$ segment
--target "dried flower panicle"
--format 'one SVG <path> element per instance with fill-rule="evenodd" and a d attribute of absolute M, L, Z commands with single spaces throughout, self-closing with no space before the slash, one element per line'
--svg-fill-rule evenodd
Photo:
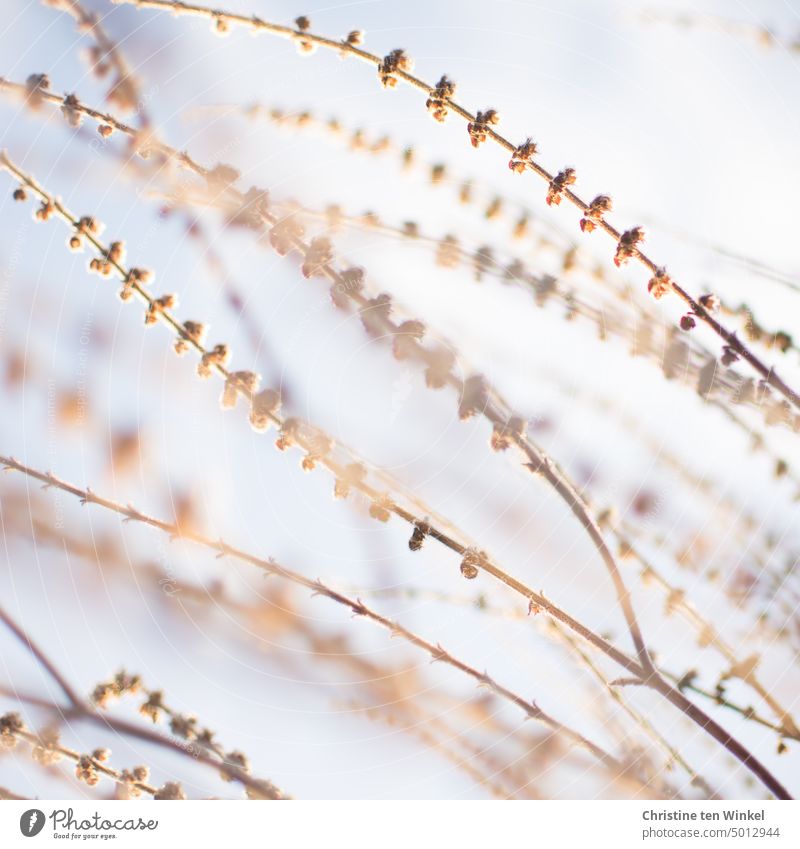
<path fill-rule="evenodd" d="M 449 79 L 446 75 L 442 75 L 435 88 L 431 90 L 430 95 L 426 102 L 426 107 L 436 121 L 440 122 L 444 122 L 448 113 L 448 101 L 455 95 L 456 87 L 455 83 Z"/>
<path fill-rule="evenodd" d="M 499 115 L 497 111 L 493 109 L 486 109 L 488 110 L 478 112 L 474 121 L 467 123 L 467 131 L 473 147 L 478 148 L 481 144 L 485 143 L 491 130 L 491 127 L 499 124 Z"/>
<path fill-rule="evenodd" d="M 575 169 L 568 167 L 559 172 L 549 183 L 546 199 L 547 205 L 560 205 L 564 193 L 570 185 L 573 185 L 576 181 Z"/>
<path fill-rule="evenodd" d="M 614 258 L 614 262 L 618 267 L 624 264 L 637 253 L 638 246 L 645 238 L 645 233 L 644 228 L 637 226 L 626 231 L 622 234 L 618 242 Z"/>
<path fill-rule="evenodd" d="M 378 74 L 381 84 L 386 88 L 391 88 L 395 87 L 397 83 L 397 79 L 394 75 L 398 72 L 403 72 L 407 73 L 411 71 L 413 67 L 413 62 L 402 49 L 394 49 L 382 59 L 378 66 Z"/>
<path fill-rule="evenodd" d="M 603 216 L 613 210 L 612 199 L 606 195 L 597 195 L 590 203 L 585 211 L 583 216 L 580 221 L 580 227 L 583 232 L 591 232 L 597 227 L 597 223 L 602 220 Z"/>

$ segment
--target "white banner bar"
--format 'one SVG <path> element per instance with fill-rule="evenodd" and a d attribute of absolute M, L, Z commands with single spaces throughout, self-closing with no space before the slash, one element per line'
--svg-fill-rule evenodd
<path fill-rule="evenodd" d="M 322 846 L 333 849 L 421 849 L 433 846 L 477 847 L 558 846 L 591 849 L 638 847 L 764 847 L 800 847 L 800 811 L 798 802 L 549 802 L 300 802 L 190 801 L 159 804 L 151 801 L 107 802 L 57 802 L 30 801 L 0 803 L 0 847 L 85 843 L 177 849 L 188 846 L 217 846 L 227 849 L 263 846 L 302 847 Z"/>

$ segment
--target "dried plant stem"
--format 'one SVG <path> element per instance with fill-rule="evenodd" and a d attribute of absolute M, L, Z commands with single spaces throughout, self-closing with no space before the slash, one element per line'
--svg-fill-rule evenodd
<path fill-rule="evenodd" d="M 0 606 L 0 620 L 27 649 L 63 692 L 72 707 L 80 710 L 85 708 L 85 704 L 57 668 L 30 637 L 4 609 Z"/>
<path fill-rule="evenodd" d="M 206 607 L 212 600 L 215 607 L 223 606 L 240 622 L 252 619 L 256 627 L 260 626 L 260 605 L 235 600 L 219 589 L 212 592 L 207 588 L 168 577 L 158 565 L 149 562 L 131 564 L 117 552 L 104 550 L 101 559 L 93 546 L 88 546 L 34 517 L 17 532 L 26 537 L 33 529 L 35 542 L 49 542 L 105 569 L 118 560 L 134 569 L 138 576 L 147 577 L 155 587 L 168 588 L 168 595 L 176 600 L 183 610 L 183 598 Z M 552 620 L 548 620 L 551 633 L 562 643 L 562 647 L 574 656 L 601 685 L 616 703 L 623 705 L 626 712 L 634 718 L 644 733 L 676 763 L 684 765 L 681 757 L 660 734 L 657 729 L 629 705 L 618 688 L 609 687 L 607 679 L 577 641 L 561 626 Z M 484 601 L 454 596 L 449 593 L 408 588 L 394 588 L 381 590 L 361 590 L 361 594 L 384 598 L 402 598 L 418 600 L 433 600 L 452 605 L 467 607 L 495 616 L 517 620 L 525 619 L 527 614 L 518 608 L 492 607 Z M 361 680 L 385 681 L 390 673 L 384 668 L 371 664 L 357 656 L 355 649 L 345 652 L 342 645 L 336 644 L 332 650 L 328 642 L 316 636 L 306 619 L 300 623 L 292 616 L 291 621 L 300 624 L 314 651 L 322 659 L 344 661 L 354 664 Z M 708 789 L 702 778 L 697 780 L 693 770 L 686 768 L 695 786 Z M 385 699 L 394 706 L 398 704 L 400 696 L 390 692 Z M 355 588 L 344 587 L 344 591 L 352 594 L 360 591 Z M 472 748 L 471 755 L 480 759 L 482 753 Z M 162 705 L 163 709 L 171 715 L 175 713 Z M 506 730 L 502 734 L 509 735 L 514 731 Z M 436 721 L 434 716 L 425 722 Z M 15 530 L 12 525 L 5 530 Z"/>
<path fill-rule="evenodd" d="M 512 199 L 491 191 L 472 177 L 452 176 L 445 162 L 420 162 L 413 147 L 398 145 L 387 134 L 370 140 L 363 129 L 346 128 L 343 122 L 337 118 L 322 119 L 305 110 L 294 113 L 256 103 L 243 106 L 235 104 L 192 107 L 190 114 L 212 111 L 226 116 L 236 111 L 248 118 L 264 117 L 276 126 L 297 129 L 315 128 L 325 131 L 323 138 L 344 137 L 348 149 L 374 156 L 392 154 L 404 171 L 417 167 L 428 173 L 428 185 L 432 188 L 447 185 L 456 190 L 460 204 L 472 208 L 484 221 L 505 217 L 508 209 L 515 210 L 515 216 L 511 223 L 511 238 L 517 242 L 527 236 L 531 222 L 543 223 L 542 219 L 529 208 Z M 548 230 L 551 235 L 541 235 L 530 241 L 542 248 L 556 247 L 552 235 L 560 239 L 565 272 L 580 267 L 626 302 L 631 300 L 632 292 L 630 284 L 612 276 L 606 268 L 583 256 L 576 241 L 562 229 L 551 225 Z M 800 350 L 786 331 L 770 331 L 760 325 L 746 303 L 735 307 L 719 295 L 721 314 L 745 321 L 746 334 L 752 342 L 761 342 L 766 349 L 786 353 Z M 780 282 L 797 291 L 800 285 L 783 273 L 743 256 L 729 252 L 718 246 L 706 244 L 689 234 L 681 233 L 680 237 L 711 251 L 722 254 L 748 267 L 749 271 Z"/>
<path fill-rule="evenodd" d="M 543 594 L 535 592 L 482 556 L 476 565 L 534 604 L 570 627 L 633 674 L 638 674 L 642 669 L 638 663 L 552 603 Z M 382 505 L 387 512 L 396 515 L 412 527 L 426 526 L 428 536 L 463 557 L 471 551 L 447 532 L 429 523 L 423 515 L 418 515 L 391 501 L 386 502 L 380 492 L 359 480 L 351 486 L 366 496 L 371 502 Z M 6 168 L 46 203 L 51 205 L 55 213 L 74 229 L 80 230 L 80 221 L 28 175 L 11 162 L 5 153 L 0 153 L 0 167 Z M 175 319 L 169 309 L 163 308 L 157 311 L 157 319 L 170 329 L 176 337 L 205 358 L 210 352 Z M 347 479 L 346 469 L 326 455 L 319 457 L 315 454 L 315 445 L 303 440 L 302 434 L 296 433 L 293 438 L 297 445 L 324 466 L 338 479 Z M 131 272 L 116 261 L 109 261 L 113 268 L 136 296 L 150 308 L 157 300 L 134 279 L 131 283 Z M 211 368 L 251 404 L 255 394 L 233 377 L 233 373 L 218 361 L 212 361 Z M 108 257 L 109 249 L 90 232 L 85 237 L 101 257 Z M 278 413 L 268 413 L 269 420 L 282 430 L 287 422 Z"/>
<path fill-rule="evenodd" d="M 725 730 L 660 676 L 650 660 L 629 595 L 614 558 L 597 525 L 578 494 L 556 464 L 522 434 L 512 433 L 511 440 L 527 459 L 526 465 L 535 474 L 541 474 L 568 505 L 593 542 L 609 573 L 638 656 L 635 661 L 545 598 L 482 556 L 477 556 L 455 540 L 430 527 L 427 534 L 463 556 L 471 556 L 470 568 L 487 572 L 575 631 L 625 668 L 643 683 L 658 692 L 719 742 L 756 775 L 777 797 L 789 798 L 788 792 L 763 764 Z M 86 239 L 121 277 L 129 289 L 188 347 L 197 351 L 234 392 L 253 404 L 255 394 L 235 375 L 210 354 L 172 315 L 168 308 L 162 307 L 126 268 L 112 257 L 108 249 L 89 231 Z M 42 199 L 44 203 L 78 232 L 84 232 L 80 222 L 59 202 L 9 160 L 4 152 L 0 157 L 0 164 Z M 425 520 L 392 503 L 381 508 L 386 514 L 393 513 L 416 528 Z M 499 410 L 495 402 L 488 398 L 481 412 L 496 424 L 505 427 L 509 416 Z M 319 460 L 340 479 L 346 472 L 326 456 Z M 359 489 L 377 503 L 381 503 L 380 494 L 361 484 Z M 450 374 L 446 381 L 463 392 L 463 384 Z M 280 426 L 284 424 L 280 417 L 270 411 L 268 418 Z M 314 445 L 307 443 L 303 447 L 315 457 Z M 309 249 L 300 239 L 298 247 L 305 255 Z M 327 273 L 337 280 L 341 277 L 326 265 Z M 186 153 L 181 161 L 192 162 Z"/>
<path fill-rule="evenodd" d="M 145 514 L 130 506 L 125 506 L 63 481 L 53 475 L 39 472 L 24 465 L 11 458 L 0 456 L 0 464 L 8 469 L 19 471 L 50 486 L 78 497 L 83 504 L 95 504 L 123 516 L 125 520 L 133 521 L 148 525 L 174 537 L 188 539 L 223 556 L 251 564 L 265 572 L 282 578 L 311 591 L 313 595 L 321 595 L 351 610 L 353 614 L 367 618 L 390 632 L 429 654 L 433 659 L 453 667 L 519 708 L 530 718 L 541 722 L 587 750 L 605 765 L 617 771 L 622 771 L 622 767 L 615 758 L 580 734 L 552 718 L 534 703 L 527 700 L 501 685 L 486 673 L 482 673 L 449 653 L 440 646 L 430 643 L 399 624 L 370 609 L 360 600 L 351 598 L 327 586 L 319 580 L 312 580 L 279 564 L 274 560 L 261 558 L 228 544 L 223 540 L 215 540 L 197 532 L 179 528 L 176 524 L 164 521 Z"/>
<path fill-rule="evenodd" d="M 114 69 L 116 76 L 114 83 L 107 96 L 108 100 L 122 109 L 129 111 L 135 110 L 141 124 L 145 127 L 151 125 L 151 119 L 145 107 L 145 103 L 140 91 L 138 82 L 118 45 L 109 37 L 96 14 L 87 10 L 79 0 L 42 0 L 43 4 L 70 15 L 74 20 L 79 31 L 88 33 L 95 41 L 97 49 L 94 59 L 97 76 L 102 76 L 103 72 L 99 70 L 108 65 Z"/>
<path fill-rule="evenodd" d="M 31 694 L 21 692 L 14 688 L 0 685 L 0 694 L 10 699 L 52 712 L 61 720 L 70 721 L 85 721 L 102 728 L 108 729 L 123 736 L 131 737 L 188 758 L 193 762 L 209 767 L 219 774 L 221 765 L 219 759 L 196 748 L 190 750 L 185 744 L 139 724 L 97 711 L 85 706 L 79 709 L 74 707 L 64 707 Z M 272 782 L 255 778 L 242 769 L 232 764 L 228 764 L 224 767 L 227 777 L 245 787 L 250 799 L 276 800 L 289 799 Z"/>
<path fill-rule="evenodd" d="M 77 497 L 85 504 L 97 504 L 130 520 L 149 525 L 173 536 L 182 536 L 217 552 L 223 556 L 229 556 L 286 579 L 349 608 L 356 614 L 368 618 L 430 654 L 433 659 L 447 663 L 516 705 L 529 716 L 563 733 L 575 743 L 584 747 L 607 765 L 618 764 L 614 758 L 578 733 L 554 720 L 533 702 L 529 702 L 496 682 L 486 673 L 482 673 L 392 621 L 374 612 L 361 602 L 329 588 L 320 581 L 313 581 L 272 561 L 257 557 L 230 545 L 222 540 L 214 540 L 196 532 L 183 530 L 174 524 L 150 517 L 130 506 L 126 507 L 65 482 L 50 474 L 39 472 L 11 458 L 0 455 L 0 465 L 19 472 Z M 655 690 L 719 742 L 757 777 L 777 798 L 790 799 L 789 793 L 764 765 L 722 727 L 657 674 L 651 674 L 578 622 L 569 626 L 591 642 L 600 641 L 606 653 L 634 675 L 638 682 Z M 570 619 L 541 596 L 545 607 L 556 619 Z M 525 593 L 530 591 L 514 579 L 510 579 Z"/>
<path fill-rule="evenodd" d="M 301 32 L 291 27 L 269 22 L 257 17 L 230 13 L 176 0 L 115 0 L 115 2 L 145 8 L 166 10 L 178 15 L 185 14 L 200 16 L 229 25 L 241 25 L 256 33 L 268 33 L 294 41 L 300 38 L 305 43 L 332 50 L 343 56 L 352 56 L 379 69 L 384 65 L 382 58 L 344 40 L 338 40 L 315 34 L 306 29 Z M 768 366 L 733 333 L 720 323 L 703 304 L 670 277 L 669 288 L 690 308 L 691 312 L 723 340 L 727 346 L 743 359 L 774 389 L 800 411 L 800 395 L 780 378 L 772 367 Z M 513 156 L 519 148 L 493 128 L 490 122 L 478 121 L 478 117 L 446 95 L 441 100 L 445 108 L 473 126 L 477 122 L 485 139 L 492 141 Z M 436 94 L 437 88 L 413 75 L 399 66 L 391 71 L 391 76 L 421 91 L 428 97 Z M 555 175 L 534 160 L 532 155 L 520 160 L 523 169 L 534 173 L 550 186 L 554 184 Z M 635 241 L 630 247 L 627 257 L 637 259 L 653 276 L 661 271 L 661 267 L 639 248 Z M 606 220 L 604 215 L 592 216 L 596 228 L 606 233 L 619 247 L 622 243 L 623 233 Z M 591 206 L 566 185 L 559 193 L 584 215 L 591 212 Z"/>
<path fill-rule="evenodd" d="M 524 434 L 516 432 L 508 437 L 521 451 L 531 472 L 541 475 L 565 502 L 586 531 L 607 568 L 642 668 L 647 676 L 655 673 L 627 591 L 614 558 L 595 522 L 575 489 L 560 468 Z M 184 341 L 205 357 L 210 355 L 197 340 L 190 337 L 167 308 L 160 307 L 154 298 L 135 280 L 131 283 L 131 272 L 111 259 L 110 264 L 139 298 Z M 80 221 L 30 177 L 11 162 L 4 152 L 0 157 L 0 164 L 31 189 L 76 231 L 81 232 Z M 175 158 L 186 167 L 208 180 L 212 173 L 197 163 L 185 152 L 179 153 L 167 145 L 151 139 L 150 144 L 169 158 Z M 367 299 L 347 285 L 347 280 L 326 261 L 319 269 L 363 309 L 369 306 Z M 496 427 L 505 429 L 513 414 L 489 400 L 476 409 Z M 217 361 L 213 363 L 214 368 L 236 392 L 252 403 L 254 394 Z M 82 105 L 75 107 L 96 119 L 101 118 L 126 134 L 135 135 L 135 131 L 120 122 Z M 457 391 L 460 397 L 465 395 L 465 383 L 449 371 L 443 380 Z M 480 566 L 502 580 L 514 589 L 520 588 L 509 582 L 514 580 L 481 559 Z M 416 345 L 413 353 L 429 366 L 435 364 L 435 355 Z M 103 258 L 109 257 L 109 250 L 89 232 L 85 237 Z M 293 244 L 306 258 L 311 248 L 298 237 L 292 237 Z M 269 212 L 261 211 L 260 215 L 270 226 L 275 226 L 279 220 Z M 381 323 L 396 333 L 400 329 L 385 318 Z M 416 525 L 415 517 L 394 510 L 396 514 Z M 227 184 L 226 189 L 243 202 L 244 196 Z M 280 417 L 270 414 L 272 422 L 281 426 Z M 56 97 L 47 94 L 43 99 L 52 102 Z M 429 535 L 444 541 L 443 537 L 431 531 Z M 460 555 L 467 551 L 461 546 Z"/>
<path fill-rule="evenodd" d="M 628 593 L 620 574 L 615 559 L 581 497 L 563 472 L 526 434 L 515 432 L 510 437 L 523 454 L 531 471 L 542 475 L 568 505 L 588 534 L 604 562 L 611 578 L 641 665 L 649 674 L 654 672 Z M 167 145 L 150 138 L 149 143 L 170 159 L 176 159 L 199 176 L 208 180 L 211 172 L 199 164 L 186 153 L 179 153 Z M 495 427 L 504 428 L 512 416 L 510 411 L 499 408 L 488 401 L 480 411 Z M 102 119 L 130 136 L 133 130 L 107 114 Z M 359 292 L 344 288 L 348 295 L 362 309 L 369 304 Z M 465 391 L 465 384 L 449 373 L 446 381 L 462 396 Z M 328 277 L 341 284 L 342 277 L 326 262 L 322 268 Z M 75 104 L 75 108 L 97 120 L 100 113 L 81 104 Z M 225 190 L 234 196 L 237 203 L 241 203 L 244 197 L 228 183 Z M 271 212 L 261 212 L 268 225 L 275 225 L 278 220 Z M 294 239 L 302 254 L 307 256 L 309 248 L 300 239 Z M 387 331 L 396 332 L 400 329 L 386 319 Z M 48 94 L 43 97 L 50 102 L 58 102 L 58 95 Z M 424 350 L 418 347 L 415 352 L 425 361 Z M 168 312 L 162 311 L 164 319 L 172 319 Z M 71 223 L 76 227 L 76 221 L 73 216 Z"/>
<path fill-rule="evenodd" d="M 91 755 L 81 753 L 73 749 L 59 744 L 47 747 L 48 751 L 79 764 L 85 765 L 88 770 L 104 775 L 122 787 L 145 793 L 154 797 L 159 793 L 158 788 L 144 781 L 133 781 L 126 778 L 121 771 L 107 765 Z M 12 736 L 24 741 L 34 747 L 42 745 L 41 738 L 36 734 L 23 729 L 12 732 Z"/>

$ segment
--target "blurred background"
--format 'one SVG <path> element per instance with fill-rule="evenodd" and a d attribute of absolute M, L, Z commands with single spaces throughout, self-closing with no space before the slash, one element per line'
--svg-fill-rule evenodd
<path fill-rule="evenodd" d="M 620 671 L 582 644 L 590 664 L 521 599 L 484 574 L 465 582 L 453 554 L 429 542 L 414 554 L 402 521 L 375 522 L 364 499 L 333 500 L 331 475 L 301 470 L 298 454 L 273 449 L 275 434 L 255 434 L 242 411 L 221 412 L 219 381 L 199 381 L 192 356 L 177 358 L 165 327 L 144 327 L 140 308 L 116 298 L 118 284 L 87 273 L 90 252 L 70 252 L 62 222 L 39 223 L 11 194 L 18 184 L 4 173 L 0 182 L 0 453 L 170 521 L 176 519 L 347 592 L 463 659 L 636 767 L 633 782 L 611 781 L 590 758 L 455 671 L 332 603 L 192 544 L 140 526 L 12 472 L 0 477 L 1 601 L 81 694 L 125 668 L 250 760 L 253 772 L 298 798 L 586 798 L 657 794 L 704 795 L 691 770 L 723 797 L 755 798 L 765 791 L 711 739 L 644 688 L 628 688 L 621 704 L 604 684 Z M 798 743 L 784 717 L 729 670 L 755 656 L 765 691 L 796 716 L 800 691 L 797 557 L 800 466 L 794 420 L 734 401 L 748 366 L 735 362 L 719 392 L 698 392 L 703 364 L 721 355 L 720 341 L 703 327 L 676 333 L 681 303 L 647 297 L 647 273 L 635 264 L 615 269 L 612 242 L 599 233 L 581 234 L 573 206 L 546 204 L 543 182 L 508 170 L 506 153 L 490 143 L 473 150 L 462 120 L 431 121 L 421 93 L 403 85 L 383 91 L 373 68 L 321 49 L 306 57 L 289 42 L 235 27 L 222 38 L 209 20 L 86 0 L 136 76 L 135 99 L 98 71 L 97 38 L 56 3 L 9 1 L 0 28 L 0 76 L 15 83 L 46 72 L 51 90 L 120 117 L 208 166 L 225 163 L 240 171 L 239 188 L 264 187 L 277 209 L 303 208 L 308 233 L 329 235 L 343 261 L 366 269 L 369 293 L 391 293 L 398 316 L 425 320 L 430 338 L 458 352 L 458 373 L 483 372 L 581 489 L 598 515 L 615 508 L 607 527 L 652 650 L 663 668 L 707 691 L 690 695 L 755 752 L 789 788 L 798 791 Z M 231 0 L 227 10 L 285 23 L 307 14 L 315 32 L 337 38 L 363 28 L 366 49 L 381 55 L 402 46 L 425 81 L 450 76 L 466 109 L 498 109 L 501 132 L 513 141 L 532 136 L 548 169 L 576 167 L 580 195 L 611 194 L 619 227 L 645 226 L 647 251 L 693 294 L 716 293 L 733 310 L 722 317 L 795 387 L 800 381 L 797 348 L 774 342 L 776 330 L 799 337 L 796 219 L 800 8 L 790 2 L 373 2 L 340 6 Z M 184 171 L 137 157 L 121 132 L 102 137 L 91 120 L 72 127 L 56 105 L 36 109 L 0 88 L 0 148 L 78 215 L 96 215 L 106 240 L 124 239 L 130 264 L 155 271 L 151 290 L 178 294 L 177 316 L 209 323 L 209 342 L 230 344 L 233 369 L 252 369 L 282 394 L 284 412 L 313 421 L 485 550 L 504 568 L 628 651 L 629 641 L 604 565 L 568 508 L 513 455 L 488 451 L 491 428 L 480 416 L 461 423 L 453 393 L 430 391 L 418 366 L 393 357 L 386 339 L 366 333 L 357 313 L 335 308 L 326 285 L 203 202 L 203 184 Z M 65 720 L 61 739 L 80 752 L 107 745 L 115 766 L 149 765 L 155 784 L 179 780 L 190 797 L 242 795 L 201 763 L 87 723 Z M 19 710 L 36 729 L 53 722 L 53 710 L 20 704 L 15 692 L 63 702 L 56 685 L 8 631 L 0 633 L 0 712 Z M 65 766 L 41 767 L 20 747 L 0 755 L 0 784 L 18 795 L 63 798 L 113 794 L 114 784 L 82 785 Z M 126 696 L 108 710 L 139 723 L 137 698 Z M 707 644 L 709 623 L 731 652 Z"/>

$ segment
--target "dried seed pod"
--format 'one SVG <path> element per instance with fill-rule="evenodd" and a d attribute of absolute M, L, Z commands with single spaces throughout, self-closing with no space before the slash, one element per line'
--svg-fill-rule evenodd
<path fill-rule="evenodd" d="M 394 505 L 388 495 L 383 495 L 370 504 L 369 513 L 372 518 L 385 523 L 389 521 Z"/>
<path fill-rule="evenodd" d="M 645 238 L 645 233 L 644 228 L 637 226 L 626 231 L 622 234 L 618 242 L 614 258 L 614 262 L 618 267 L 625 263 L 637 253 L 637 247 Z"/>
<path fill-rule="evenodd" d="M 278 450 L 283 451 L 296 444 L 301 428 L 301 423 L 299 419 L 293 418 L 286 418 L 280 426 L 279 436 L 276 440 L 275 445 Z"/>
<path fill-rule="evenodd" d="M 182 330 L 183 336 L 175 341 L 174 346 L 175 353 L 180 356 L 189 350 L 190 342 L 200 346 L 204 344 L 207 331 L 207 325 L 194 321 L 188 320 L 184 322 Z"/>
<path fill-rule="evenodd" d="M 49 199 L 41 202 L 40 206 L 34 211 L 34 220 L 45 222 L 49 220 L 56 211 L 55 205 Z"/>
<path fill-rule="evenodd" d="M 408 544 L 410 550 L 415 552 L 421 549 L 425 539 L 430 532 L 430 527 L 426 522 L 420 521 L 414 522 L 414 527 Z"/>
<path fill-rule="evenodd" d="M 278 222 L 270 229 L 269 236 L 270 243 L 279 255 L 284 256 L 294 249 L 298 240 L 302 238 L 304 231 L 302 224 L 295 217 L 290 217 Z"/>
<path fill-rule="evenodd" d="M 231 409 L 235 407 L 240 393 L 250 396 L 257 391 L 260 380 L 260 376 L 254 372 L 248 371 L 237 371 L 227 375 L 220 401 L 220 405 L 222 409 Z"/>
<path fill-rule="evenodd" d="M 425 326 L 421 321 L 415 320 L 409 320 L 401 323 L 393 336 L 392 346 L 395 359 L 402 360 L 412 357 L 416 353 L 418 344 L 424 336 L 425 330 Z"/>
<path fill-rule="evenodd" d="M 719 298 L 714 294 L 710 293 L 702 295 L 698 299 L 700 305 L 710 312 L 716 312 L 720 306 Z"/>
<path fill-rule="evenodd" d="M 154 800 L 168 800 L 172 801 L 177 800 L 186 800 L 186 795 L 180 783 L 176 782 L 166 782 L 154 795 Z"/>
<path fill-rule="evenodd" d="M 597 224 L 603 217 L 607 213 L 611 211 L 613 207 L 611 198 L 606 195 L 598 195 L 592 200 L 580 221 L 581 230 L 585 232 L 591 232 L 596 228 Z"/>
<path fill-rule="evenodd" d="M 151 300 L 147 308 L 144 321 L 146 325 L 151 325 L 156 323 L 160 314 L 167 310 L 173 309 L 177 304 L 177 296 L 173 294 L 167 294 Z"/>
<path fill-rule="evenodd" d="M 483 413 L 489 402 L 489 388 L 485 377 L 481 375 L 473 375 L 464 382 L 458 410 L 459 418 L 464 422 L 476 414 Z"/>
<path fill-rule="evenodd" d="M 485 555 L 481 552 L 475 549 L 470 548 L 464 552 L 460 566 L 460 570 L 463 577 L 469 580 L 474 580 L 479 574 L 479 567 L 485 559 Z"/>
<path fill-rule="evenodd" d="M 44 73 L 34 73 L 27 77 L 25 85 L 27 102 L 30 107 L 35 110 L 39 108 L 44 100 L 44 96 L 48 91 L 50 87 L 50 81 L 48 75 Z"/>
<path fill-rule="evenodd" d="M 467 130 L 473 147 L 477 148 L 487 140 L 488 136 L 491 131 L 491 127 L 499 124 L 499 115 L 496 110 L 492 109 L 478 112 L 474 121 L 467 123 Z"/>
<path fill-rule="evenodd" d="M 206 352 L 202 355 L 201 360 L 197 367 L 197 372 L 200 377 L 206 379 L 210 377 L 214 368 L 219 367 L 224 367 L 230 359 L 230 350 L 226 344 L 221 343 L 214 346 L 214 348 Z"/>
<path fill-rule="evenodd" d="M 520 437 L 525 433 L 525 422 L 520 416 L 511 416 L 505 424 L 495 423 L 493 429 L 490 441 L 490 445 L 494 451 L 505 451 L 511 446 L 515 438 Z"/>
<path fill-rule="evenodd" d="M 546 201 L 548 205 L 560 205 L 563 194 L 568 187 L 576 182 L 575 169 L 568 167 L 559 172 L 549 183 Z"/>
<path fill-rule="evenodd" d="M 75 94 L 68 94 L 65 97 L 60 108 L 63 115 L 72 128 L 76 128 L 80 126 L 82 118 L 82 114 L 80 110 L 80 104 Z"/>
<path fill-rule="evenodd" d="M 398 72 L 410 72 L 413 67 L 413 62 L 402 49 L 395 49 L 385 56 L 378 65 L 378 74 L 381 84 L 386 88 L 391 88 L 395 87 L 397 83 L 397 79 L 394 75 Z"/>
<path fill-rule="evenodd" d="M 392 300 L 390 295 L 386 293 L 382 293 L 375 297 L 364 302 L 359 311 L 362 323 L 367 333 L 373 336 L 380 336 L 384 334 L 386 329 L 386 325 L 390 318 L 392 306 Z"/>
<path fill-rule="evenodd" d="M 268 388 L 258 393 L 252 400 L 251 409 L 249 417 L 252 428 L 258 432 L 263 432 L 268 428 L 271 418 L 277 413 L 280 408 L 281 402 L 280 393 L 276 390 Z"/>
<path fill-rule="evenodd" d="M 529 137 L 520 145 L 515 149 L 509 162 L 509 169 L 517 173 L 521 173 L 525 171 L 538 151 L 536 143 Z"/>
<path fill-rule="evenodd" d="M 431 90 L 430 95 L 426 102 L 426 107 L 436 121 L 440 122 L 444 122 L 448 113 L 448 101 L 455 95 L 456 85 L 444 74 L 437 83 L 435 88 Z"/>
<path fill-rule="evenodd" d="M 672 281 L 664 268 L 658 268 L 654 274 L 650 279 L 648 283 L 648 292 L 652 295 L 654 299 L 658 300 L 668 294 L 672 291 Z"/>
<path fill-rule="evenodd" d="M 425 373 L 426 385 L 430 388 L 436 389 L 443 388 L 451 377 L 452 369 L 455 363 L 455 357 L 449 349 L 440 348 L 428 353 L 428 363 Z"/>
<path fill-rule="evenodd" d="M 336 478 L 334 488 L 334 497 L 338 499 L 346 498 L 350 493 L 351 487 L 360 485 L 365 480 L 367 473 L 366 467 L 359 463 L 352 463 L 345 467 L 343 476 Z"/>
<path fill-rule="evenodd" d="M 331 263 L 333 259 L 333 248 L 329 239 L 325 237 L 316 237 L 310 243 L 306 252 L 301 269 L 303 275 L 307 278 L 323 274 L 325 266 Z"/>

